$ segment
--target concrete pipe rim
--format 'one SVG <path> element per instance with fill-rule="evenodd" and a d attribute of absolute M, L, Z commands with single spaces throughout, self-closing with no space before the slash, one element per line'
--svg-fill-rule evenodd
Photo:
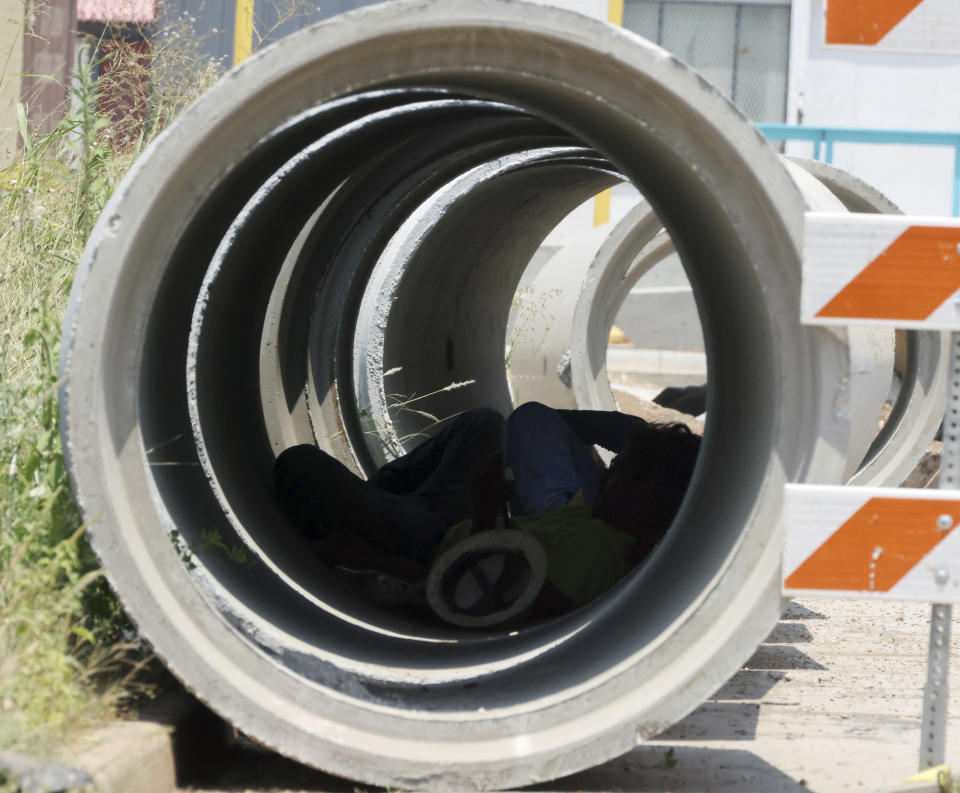
<path fill-rule="evenodd" d="M 921 459 L 942 422 L 945 408 L 946 384 L 949 372 L 949 333 L 935 331 L 898 330 L 896 345 L 905 348 L 905 361 L 900 390 L 887 419 L 857 470 L 847 483 L 860 486 L 900 486 Z M 822 183 L 852 212 L 880 214 L 903 214 L 902 210 L 879 190 L 850 173 L 831 164 L 814 160 L 792 157 L 792 161 L 812 174 Z"/>
<path fill-rule="evenodd" d="M 615 227 L 590 264 L 573 313 L 569 343 L 573 397 L 579 407 L 610 409 L 615 403 L 606 369 L 607 341 L 610 326 L 633 281 L 677 249 L 664 229 L 660 239 L 652 239 L 659 222 L 654 210 L 644 202 L 632 209 Z M 832 399 L 852 417 L 844 440 L 835 439 L 833 446 L 846 448 L 842 482 L 851 478 L 866 457 L 876 459 L 876 447 L 891 453 L 895 445 L 887 442 L 894 428 L 902 424 L 901 410 L 894 414 L 895 422 L 877 433 L 876 428 L 889 387 L 893 357 L 893 333 L 878 328 L 836 328 L 819 336 L 824 349 L 819 375 L 822 388 L 835 390 Z M 870 188 L 827 167 L 815 172 L 788 158 L 783 160 L 810 208 L 836 212 L 860 207 L 869 201 L 879 204 L 881 199 L 870 194 Z M 922 410 L 926 393 L 914 377 L 907 395 L 915 411 Z M 834 357 L 829 350 L 839 343 L 846 345 L 846 356 Z M 915 376 L 918 359 L 913 343 L 910 362 Z M 907 432 L 916 436 L 915 427 Z"/>
<path fill-rule="evenodd" d="M 802 202 L 771 149 L 725 100 L 662 51 L 627 34 L 564 12 L 500 2 L 403 2 L 366 9 L 308 29 L 232 72 L 164 134 L 116 191 L 84 256 L 69 310 L 62 361 L 70 376 L 63 388 L 64 440 L 81 506 L 91 520 L 93 541 L 133 618 L 171 668 L 196 694 L 240 728 L 289 756 L 357 780 L 409 787 L 504 787 L 562 775 L 614 756 L 686 714 L 744 660 L 777 619 L 779 606 L 779 517 L 782 481 L 808 470 L 813 455 L 803 429 L 816 424 L 814 390 L 795 373 L 816 373 L 816 349 L 796 321 L 795 261 Z M 220 586 L 223 570 L 189 571 L 171 537 L 193 497 L 210 500 L 186 466 L 161 483 L 144 439 L 143 388 L 158 386 L 156 375 L 140 370 L 145 345 L 180 327 L 151 313 L 158 295 L 173 301 L 166 268 L 195 212 L 214 213 L 202 203 L 209 185 L 228 184 L 236 162 L 263 155 L 255 146 L 286 120 L 323 101 L 364 89 L 433 84 L 513 103 L 576 134 L 639 182 L 654 182 L 670 170 L 677 193 L 649 190 L 672 227 L 695 195 L 703 203 L 698 212 L 728 247 L 725 260 L 749 286 L 737 332 L 756 320 L 765 328 L 749 357 L 779 401 L 758 405 L 751 425 L 729 408 L 728 389 L 739 373 L 719 337 L 720 318 L 706 312 L 718 329 L 716 419 L 706 441 L 705 462 L 723 451 L 741 467 L 729 473 L 751 493 L 748 504 L 703 503 L 730 481 L 705 476 L 702 463 L 690 498 L 655 561 L 594 604 L 552 624 L 487 643 L 527 647 L 515 669 L 552 670 L 551 690 L 520 689 L 522 704 L 484 712 L 485 696 L 511 696 L 512 668 L 492 673 L 477 663 L 469 689 L 456 681 L 458 709 L 404 709 L 398 696 L 419 704 L 427 694 L 415 665 L 392 667 L 407 683 L 398 687 L 339 668 L 336 654 L 309 659 L 313 681 L 293 661 L 302 647 L 255 641 L 260 633 L 283 629 L 238 604 L 240 594 Z M 696 151 L 699 134 L 745 170 L 746 186 L 719 199 L 712 154 Z M 669 577 L 665 565 L 682 560 L 691 574 L 690 592 L 667 603 L 654 595 Z M 627 630 L 626 605 L 642 595 L 664 627 L 639 626 L 655 639 Z M 680 547 L 693 526 L 714 523 L 726 536 L 705 538 L 701 554 Z M 655 127 L 669 100 L 676 102 L 667 114 L 701 122 L 695 131 Z M 745 246 L 757 261 L 791 260 L 790 268 L 759 270 L 741 262 Z M 563 656 L 595 669 L 577 669 L 578 680 L 559 679 L 556 665 Z M 670 156 L 652 166 L 626 132 L 638 132 L 647 152 Z M 169 500 L 170 482 L 181 475 L 190 498 Z M 603 660 L 590 651 L 600 625 L 605 628 Z M 760 218 L 765 231 L 750 239 L 746 222 Z M 453 741 L 460 756 L 450 761 L 437 748 Z M 775 292 L 773 303 L 761 299 L 760 279 Z M 704 259 L 704 243 L 691 242 L 692 260 Z M 647 105 L 642 118 L 628 108 Z M 724 562 L 703 558 L 712 549 Z M 735 435 L 741 448 L 724 448 Z"/>
<path fill-rule="evenodd" d="M 534 239 L 544 236 L 571 207 L 579 204 L 584 195 L 592 195 L 621 178 L 608 169 L 587 163 L 569 165 L 561 156 L 564 150 L 542 149 L 505 157 L 471 170 L 436 192 L 400 227 L 371 275 L 371 282 L 359 306 L 353 358 L 353 378 L 362 402 L 370 403 L 374 420 L 386 429 L 387 443 L 399 449 L 398 437 L 417 435 L 424 429 L 417 413 L 389 410 L 384 372 L 397 370 L 396 375 L 405 376 L 398 357 L 408 345 L 423 346 L 402 336 L 398 342 L 390 329 L 395 320 L 391 317 L 383 332 L 378 332 L 378 324 L 383 321 L 381 307 L 403 302 L 402 291 L 412 271 L 424 267 L 422 250 L 431 239 L 444 235 L 454 243 L 467 232 L 462 228 L 448 229 L 450 216 L 480 214 L 487 204 L 524 203 L 523 189 L 531 194 L 564 192 L 570 196 L 559 211 L 548 212 L 543 206 L 538 212 L 544 219 L 540 232 L 534 231 Z M 485 406 L 495 406 L 506 416 L 512 405 L 505 377 L 480 400 Z M 449 371 L 451 382 L 469 387 L 470 375 L 494 367 L 494 363 Z M 436 265 L 422 277 L 428 283 L 437 283 L 445 266 L 441 257 L 435 257 Z M 519 253 L 509 283 L 517 282 L 530 257 Z M 431 386 L 421 381 L 398 387 L 411 393 Z M 498 202 L 477 194 L 499 188 L 504 194 Z M 492 259 L 506 259 L 517 245 L 515 236 L 501 256 L 488 256 Z M 492 343 L 487 348 L 488 353 L 501 357 L 502 344 Z M 436 415 L 456 414 L 460 405 L 453 404 Z M 507 324 L 502 316 L 487 323 L 493 329 Z M 575 183 L 561 186 L 560 179 L 573 180 L 577 172 L 583 175 Z M 475 282 L 455 288 L 459 291 L 478 288 Z M 490 276 L 503 287 L 505 273 Z M 420 336 L 430 336 L 430 330 L 422 328 Z M 501 291 L 512 293 L 515 289 L 509 286 Z M 419 403 L 427 411 L 431 406 Z M 498 234 L 506 233 L 501 225 Z"/>
<path fill-rule="evenodd" d="M 675 251 L 669 236 L 660 229 L 655 240 L 649 226 L 658 224 L 656 215 L 644 201 L 631 208 L 612 230 L 589 267 L 572 319 L 573 329 L 570 349 L 573 397 L 578 407 L 589 409 L 615 409 L 616 405 L 606 368 L 607 334 L 629 291 L 637 280 Z M 941 332 L 897 331 L 897 344 L 905 346 L 903 383 L 888 418 L 861 459 L 861 451 L 854 449 L 848 463 L 860 463 L 849 483 L 874 486 L 899 485 L 922 456 L 942 419 L 944 386 L 946 374 L 946 346 Z M 900 212 L 887 198 L 859 179 L 831 165 L 814 161 L 788 158 L 813 176 L 852 212 Z"/>
<path fill-rule="evenodd" d="M 616 405 L 606 368 L 606 339 L 617 312 L 630 288 L 647 272 L 675 252 L 675 246 L 651 207 L 644 201 L 633 207 L 615 227 L 591 263 L 573 315 L 573 329 L 571 344 L 571 376 L 573 393 L 578 405 L 588 409 L 615 409 Z"/>

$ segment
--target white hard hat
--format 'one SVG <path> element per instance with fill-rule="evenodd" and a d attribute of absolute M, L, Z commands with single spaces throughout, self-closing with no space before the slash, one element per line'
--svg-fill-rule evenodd
<path fill-rule="evenodd" d="M 547 557 L 542 544 L 532 535 L 512 529 L 496 529 L 472 535 L 450 547 L 433 562 L 427 578 L 426 593 L 429 606 L 438 617 L 448 623 L 465 627 L 489 627 L 506 623 L 519 618 L 532 606 L 546 579 Z"/>

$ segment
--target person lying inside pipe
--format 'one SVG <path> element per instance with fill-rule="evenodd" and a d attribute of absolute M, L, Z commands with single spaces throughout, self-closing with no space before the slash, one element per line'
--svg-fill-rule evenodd
<path fill-rule="evenodd" d="M 432 609 L 448 622 L 479 627 L 516 619 L 522 612 L 535 619 L 564 613 L 599 597 L 648 554 L 665 534 L 682 500 L 693 470 L 701 439 L 682 425 L 656 425 L 619 412 L 556 410 L 538 403 L 525 403 L 505 420 L 495 409 L 479 408 L 461 413 L 427 441 L 383 467 L 366 482 L 329 455 L 309 444 L 285 449 L 274 465 L 274 481 L 279 504 L 296 526 L 317 543 L 322 558 L 340 571 L 374 571 L 407 584 L 422 597 L 425 584 Z M 593 449 L 596 444 L 617 455 L 606 469 Z"/>

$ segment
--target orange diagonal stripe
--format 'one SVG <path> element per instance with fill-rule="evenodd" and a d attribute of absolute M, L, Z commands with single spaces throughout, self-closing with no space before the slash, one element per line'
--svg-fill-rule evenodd
<path fill-rule="evenodd" d="M 923 0 L 828 0 L 826 11 L 826 44 L 837 44 L 873 45 L 877 43 L 909 14 Z"/>
<path fill-rule="evenodd" d="M 868 319 L 921 320 L 926 318 L 960 287 L 960 228 L 947 228 L 932 226 L 911 226 L 882 253 L 867 266 L 815 315 L 819 317 L 852 317 Z"/>
<path fill-rule="evenodd" d="M 941 530 L 937 527 L 938 515 L 949 514 L 955 523 L 960 519 L 960 502 L 949 500 L 929 500 L 886 498 L 872 498 L 831 536 L 786 579 L 785 586 L 792 589 L 814 589 L 868 591 L 888 591 L 953 529 Z"/>

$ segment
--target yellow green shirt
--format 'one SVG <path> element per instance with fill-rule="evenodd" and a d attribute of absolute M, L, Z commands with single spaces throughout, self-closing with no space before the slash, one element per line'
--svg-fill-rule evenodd
<path fill-rule="evenodd" d="M 512 518 L 510 528 L 529 533 L 536 537 L 544 547 L 548 562 L 547 579 L 578 607 L 591 601 L 608 590 L 627 572 L 627 552 L 634 540 L 631 536 L 612 527 L 604 521 L 592 517 L 590 505 L 565 506 L 536 516 L 519 516 Z M 445 535 L 437 552 L 437 556 L 470 534 L 471 520 L 464 520 L 452 526 Z M 502 519 L 498 519 L 497 528 L 504 528 Z"/>

